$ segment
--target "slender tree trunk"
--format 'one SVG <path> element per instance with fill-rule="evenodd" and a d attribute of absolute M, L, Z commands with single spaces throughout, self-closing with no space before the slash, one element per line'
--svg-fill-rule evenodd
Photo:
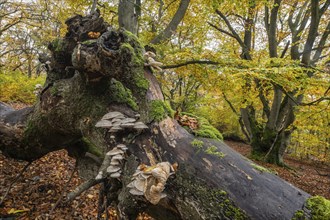
<path fill-rule="evenodd" d="M 170 22 L 165 29 L 160 32 L 154 39 L 152 39 L 150 43 L 153 44 L 158 44 L 162 42 L 163 41 L 170 39 L 171 36 L 175 33 L 178 26 L 181 21 L 182 21 L 187 10 L 190 2 L 190 0 L 181 0 L 180 3 L 180 4 L 175 14 Z"/>

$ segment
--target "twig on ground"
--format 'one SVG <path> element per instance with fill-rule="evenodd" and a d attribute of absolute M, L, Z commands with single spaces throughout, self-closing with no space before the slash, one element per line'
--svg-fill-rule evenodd
<path fill-rule="evenodd" d="M 98 206 L 98 211 L 97 220 L 100 220 L 102 216 L 103 211 L 104 197 L 104 191 L 105 187 L 104 183 L 102 183 L 100 188 L 99 191 Z"/>
<path fill-rule="evenodd" d="M 67 196 L 67 202 L 70 202 L 82 193 L 90 188 L 95 185 L 103 181 L 103 179 L 99 179 L 97 180 L 93 178 L 92 178 L 78 186 L 74 191 L 70 192 Z"/>
<path fill-rule="evenodd" d="M 16 182 L 23 174 L 26 170 L 31 164 L 33 162 L 28 162 L 20 172 L 10 184 L 8 188 L 1 201 L 0 202 L 0 206 L 1 206 L 3 202 L 4 202 L 10 191 L 12 187 Z"/>
<path fill-rule="evenodd" d="M 67 188 L 73 177 L 75 172 L 76 172 L 77 168 L 77 159 L 75 165 L 75 166 L 73 171 L 72 171 L 71 175 L 65 185 L 60 196 L 55 204 L 52 208 L 50 212 L 49 213 L 50 217 L 51 216 L 56 208 L 62 200 L 64 194 L 67 190 Z"/>

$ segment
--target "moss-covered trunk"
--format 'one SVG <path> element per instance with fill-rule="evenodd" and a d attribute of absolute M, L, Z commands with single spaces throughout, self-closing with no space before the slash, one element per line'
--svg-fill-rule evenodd
<path fill-rule="evenodd" d="M 70 194 L 69 199 L 73 199 L 82 189 L 105 180 L 111 182 L 109 203 L 118 207 L 122 219 L 135 219 L 138 212 L 144 211 L 159 220 L 170 219 L 290 219 L 296 210 L 301 209 L 306 199 L 309 195 L 274 175 L 255 169 L 253 163 L 232 150 L 219 141 L 208 139 L 198 139 L 184 129 L 174 120 L 167 116 L 168 109 L 163 102 L 163 96 L 158 83 L 150 70 L 144 68 L 143 49 L 135 36 L 123 30 L 112 30 L 95 11 L 92 15 L 85 17 L 77 15 L 67 21 L 68 32 L 65 38 L 54 41 L 49 47 L 52 53 L 52 60 L 46 83 L 37 103 L 31 108 L 19 111 L 15 111 L 0 103 L 0 149 L 3 153 L 12 157 L 31 161 L 39 158 L 49 152 L 63 148 L 67 149 L 70 155 L 78 159 L 79 174 L 89 180 Z M 143 195 L 133 195 L 127 186 L 132 180 L 132 175 L 139 164 L 156 165 L 162 162 L 179 163 L 176 172 L 168 177 L 164 192 L 168 196 L 153 204 L 148 199 L 145 191 Z M 120 127 L 113 130 L 94 126 L 108 112 L 120 112 L 122 118 L 147 125 L 147 129 L 134 130 L 129 123 L 124 125 L 131 128 Z M 100 161 L 107 161 L 111 151 L 121 144 L 126 149 L 119 157 L 121 161 L 113 161 L 116 166 L 120 166 L 120 175 L 112 178 L 102 175 Z M 149 176 L 148 170 L 142 172 Z"/>

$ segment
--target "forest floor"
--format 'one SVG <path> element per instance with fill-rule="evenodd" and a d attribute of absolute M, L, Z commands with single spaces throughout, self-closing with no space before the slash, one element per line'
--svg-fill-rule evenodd
<path fill-rule="evenodd" d="M 277 166 L 272 164 L 268 164 L 264 162 L 260 161 L 254 161 L 254 162 L 275 172 L 279 176 L 283 179 L 289 182 L 295 186 L 307 192 L 312 195 L 319 195 L 323 196 L 328 199 L 330 199 L 330 164 L 323 164 L 319 162 L 315 161 L 300 160 L 293 158 L 289 156 L 285 156 L 284 159 L 285 164 L 288 165 L 291 169 L 286 168 Z M 251 150 L 250 146 L 241 142 L 225 141 L 226 144 L 244 156 L 249 157 Z"/>
<path fill-rule="evenodd" d="M 67 193 L 83 182 L 75 171 L 75 160 L 67 155 L 65 150 L 53 152 L 48 154 L 42 158 L 32 163 L 18 180 L 14 183 L 3 204 L 0 208 L 0 218 L 12 216 L 19 214 L 19 219 L 96 219 L 97 213 L 99 187 L 94 187 L 85 192 L 70 204 L 60 203 L 53 212 L 52 209 L 58 200 L 63 201 Z M 293 170 L 288 169 L 256 161 L 254 161 L 260 165 L 277 172 L 280 177 L 309 193 L 312 195 L 322 195 L 330 200 L 330 176 L 322 176 L 330 173 L 330 167 L 325 165 L 303 161 L 296 160 L 292 158 L 286 157 L 285 161 Z M 6 158 L 0 153 L 0 201 L 5 194 L 9 186 L 18 174 L 28 162 L 14 160 Z M 227 144 L 242 154 L 247 156 L 250 151 L 250 146 L 239 142 L 226 141 Z M 67 183 L 74 171 L 71 181 Z M 109 208 L 109 213 L 113 212 L 113 209 Z M 111 220 L 117 219 L 112 216 Z M 149 218 L 137 218 L 140 219 L 151 219 Z"/>
<path fill-rule="evenodd" d="M 75 160 L 67 155 L 65 150 L 50 153 L 29 165 L 24 173 L 14 183 L 0 208 L 0 220 L 5 219 L 9 220 L 15 218 L 6 218 L 12 216 L 19 216 L 17 219 L 96 219 L 97 213 L 99 187 L 94 187 L 85 192 L 69 204 L 62 204 L 68 192 L 72 191 L 77 186 L 84 181 L 79 178 L 75 168 Z M 256 163 L 274 171 L 282 178 L 312 195 L 321 195 L 330 200 L 330 166 L 314 162 L 302 161 L 294 159 L 290 157 L 285 157 L 285 163 L 293 169 L 284 168 L 258 161 Z M 8 188 L 27 163 L 4 157 L 0 152 L 0 203 Z M 250 146 L 243 143 L 230 141 L 224 141 L 231 147 L 243 155 L 248 156 L 251 150 Z M 114 210 L 109 207 L 110 220 L 115 220 Z M 139 216 L 138 220 L 147 220 L 151 218 Z M 57 202 L 56 209 L 52 210 Z"/>

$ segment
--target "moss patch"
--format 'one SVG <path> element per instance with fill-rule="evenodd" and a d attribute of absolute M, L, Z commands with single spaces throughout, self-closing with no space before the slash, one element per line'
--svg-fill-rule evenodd
<path fill-rule="evenodd" d="M 198 153 L 202 151 L 207 154 L 215 156 L 221 159 L 222 158 L 226 155 L 225 154 L 219 151 L 218 151 L 217 147 L 213 145 L 206 147 L 204 146 L 204 142 L 200 140 L 196 139 L 194 139 L 191 143 L 191 145 L 197 150 L 197 154 Z"/>
<path fill-rule="evenodd" d="M 315 196 L 313 197 L 312 197 L 307 200 L 307 204 L 306 206 L 310 211 L 311 209 L 312 219 L 313 220 L 326 220 L 330 219 L 330 200 L 325 199 L 324 197 L 319 196 Z"/>
<path fill-rule="evenodd" d="M 244 212 L 237 207 L 235 205 L 230 199 L 225 191 L 221 189 L 212 189 L 208 188 L 206 184 L 199 180 L 194 177 L 183 176 L 179 174 L 183 172 L 178 172 L 174 181 L 176 186 L 178 186 L 176 193 L 180 194 L 184 194 L 185 201 L 179 201 L 178 205 L 180 209 L 184 209 L 186 213 L 191 213 L 193 214 L 188 218 L 192 220 L 199 219 L 201 213 L 205 219 L 234 219 L 238 220 L 249 219 Z M 197 207 L 193 205 L 194 201 L 198 201 L 201 206 Z M 197 214 L 195 215 L 193 213 Z"/>
<path fill-rule="evenodd" d="M 219 151 L 218 150 L 216 146 L 212 145 L 213 146 L 209 146 L 205 151 L 206 154 L 213 155 L 219 158 L 223 158 L 225 155 L 225 154 Z"/>
<path fill-rule="evenodd" d="M 201 137 L 210 138 L 218 140 L 223 140 L 223 136 L 222 135 L 216 128 L 212 126 L 208 120 L 202 117 L 199 117 L 190 113 L 182 112 L 181 114 L 196 118 L 197 119 L 199 124 L 199 128 L 195 130 L 189 131 L 192 133 L 197 136 Z"/>
<path fill-rule="evenodd" d="M 97 40 L 95 39 L 90 39 L 92 40 L 87 40 L 82 42 L 81 44 L 86 45 L 90 45 L 98 43 L 97 42 Z"/>
<path fill-rule="evenodd" d="M 192 146 L 200 150 L 201 149 L 203 148 L 204 144 L 204 142 L 200 140 L 196 139 L 194 139 L 191 143 Z"/>
<path fill-rule="evenodd" d="M 129 43 L 125 43 L 121 44 L 120 49 L 122 58 L 122 62 L 126 63 L 122 66 L 126 66 L 125 71 L 124 69 L 126 79 L 122 79 L 121 81 L 123 82 L 127 82 L 130 89 L 135 89 L 134 92 L 135 92 L 139 95 L 144 95 L 149 87 L 149 83 L 147 79 L 144 78 L 144 59 L 142 55 L 142 48 L 140 51 L 138 44 L 138 43 L 133 40 L 129 40 Z"/>
<path fill-rule="evenodd" d="M 137 111 L 138 110 L 138 106 L 132 94 L 131 90 L 127 88 L 120 82 L 114 79 L 112 79 L 110 85 L 111 96 L 112 100 L 118 103 L 125 103 L 130 106 L 133 110 Z"/>
<path fill-rule="evenodd" d="M 63 50 L 64 46 L 64 44 L 63 46 L 64 42 L 63 39 L 58 38 L 56 39 L 52 42 L 51 43 L 52 49 L 53 47 L 53 51 L 59 52 Z"/>
<path fill-rule="evenodd" d="M 266 168 L 253 163 L 251 163 L 251 166 L 256 170 L 262 173 L 262 172 L 273 173 L 271 171 Z"/>
<path fill-rule="evenodd" d="M 150 121 L 154 121 L 153 120 L 158 122 L 163 120 L 164 119 L 169 115 L 171 115 L 173 110 L 164 102 L 160 100 L 153 100 L 150 104 L 149 108 L 150 110 L 149 117 Z"/>
<path fill-rule="evenodd" d="M 328 200 L 321 196 L 315 196 L 307 199 L 305 205 L 305 209 L 296 211 L 292 219 L 293 220 L 305 220 L 309 219 L 314 220 L 326 220 L 330 219 L 330 200 Z"/>
<path fill-rule="evenodd" d="M 102 152 L 100 151 L 96 145 L 91 142 L 88 138 L 84 137 L 81 139 L 84 144 L 87 147 L 86 151 L 90 153 L 99 157 L 103 156 Z"/>
<path fill-rule="evenodd" d="M 304 212 L 301 210 L 297 210 L 299 211 L 296 211 L 293 218 L 291 219 L 294 220 L 307 220 L 307 218 L 305 216 Z"/>

